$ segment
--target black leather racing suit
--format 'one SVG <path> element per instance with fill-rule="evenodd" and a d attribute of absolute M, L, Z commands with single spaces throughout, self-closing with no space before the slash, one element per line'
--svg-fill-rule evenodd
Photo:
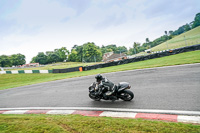
<path fill-rule="evenodd" d="M 116 85 L 107 79 L 105 78 L 103 78 L 98 85 L 98 88 L 97 95 L 99 95 L 103 93 L 104 97 L 107 97 L 111 95 L 115 89 Z"/>

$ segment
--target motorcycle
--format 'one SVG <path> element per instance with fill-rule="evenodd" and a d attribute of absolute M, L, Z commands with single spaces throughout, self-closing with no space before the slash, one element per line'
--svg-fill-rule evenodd
<path fill-rule="evenodd" d="M 132 88 L 131 87 L 128 82 L 123 82 L 117 83 L 119 84 L 114 86 L 112 90 L 110 95 L 109 96 L 105 96 L 104 94 L 107 90 L 104 88 L 102 89 L 102 93 L 97 95 L 96 92 L 98 92 L 99 86 L 98 88 L 98 84 L 94 82 L 94 83 L 91 84 L 89 88 L 89 97 L 94 100 L 96 101 L 100 101 L 101 99 L 106 100 L 112 100 L 112 101 L 117 100 L 121 99 L 125 101 L 131 101 L 134 97 L 134 93 L 128 89 Z M 113 96 L 115 98 L 117 98 L 113 100 Z"/>

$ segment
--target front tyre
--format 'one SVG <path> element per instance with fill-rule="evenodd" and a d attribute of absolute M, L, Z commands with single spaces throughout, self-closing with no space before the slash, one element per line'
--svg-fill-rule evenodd
<path fill-rule="evenodd" d="M 130 90 L 125 90 L 120 94 L 120 98 L 125 101 L 131 101 L 134 97 L 133 91 L 132 93 Z"/>
<path fill-rule="evenodd" d="M 90 93 L 89 92 L 89 97 L 92 99 L 96 101 L 100 101 L 101 99 L 101 98 Z"/>

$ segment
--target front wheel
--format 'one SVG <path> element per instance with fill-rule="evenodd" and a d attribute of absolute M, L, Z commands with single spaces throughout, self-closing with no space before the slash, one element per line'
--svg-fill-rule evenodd
<path fill-rule="evenodd" d="M 132 93 L 130 90 L 125 90 L 120 94 L 120 98 L 125 101 L 131 101 L 134 97 L 133 91 Z"/>
<path fill-rule="evenodd" d="M 92 99 L 96 101 L 100 101 L 101 99 L 101 98 L 90 93 L 89 92 L 89 97 Z"/>

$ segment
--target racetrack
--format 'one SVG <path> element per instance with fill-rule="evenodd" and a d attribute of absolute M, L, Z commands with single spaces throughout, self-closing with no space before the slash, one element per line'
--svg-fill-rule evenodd
<path fill-rule="evenodd" d="M 109 108 L 117 108 L 140 109 L 146 109 L 169 110 L 198 111 L 200 111 L 200 64 L 193 64 L 189 65 L 184 65 L 168 67 L 157 68 L 138 70 L 120 72 L 104 74 L 108 79 L 116 83 L 123 81 L 129 82 L 132 86 L 131 90 L 135 93 L 135 98 L 130 102 L 125 102 L 121 100 L 113 102 L 109 101 L 101 101 L 99 102 L 91 100 L 88 96 L 88 87 L 94 80 L 94 75 L 92 76 L 83 77 L 68 79 L 54 81 L 32 85 L 21 87 L 14 88 L 0 91 L 0 108 L 32 107 L 86 107 Z"/>

